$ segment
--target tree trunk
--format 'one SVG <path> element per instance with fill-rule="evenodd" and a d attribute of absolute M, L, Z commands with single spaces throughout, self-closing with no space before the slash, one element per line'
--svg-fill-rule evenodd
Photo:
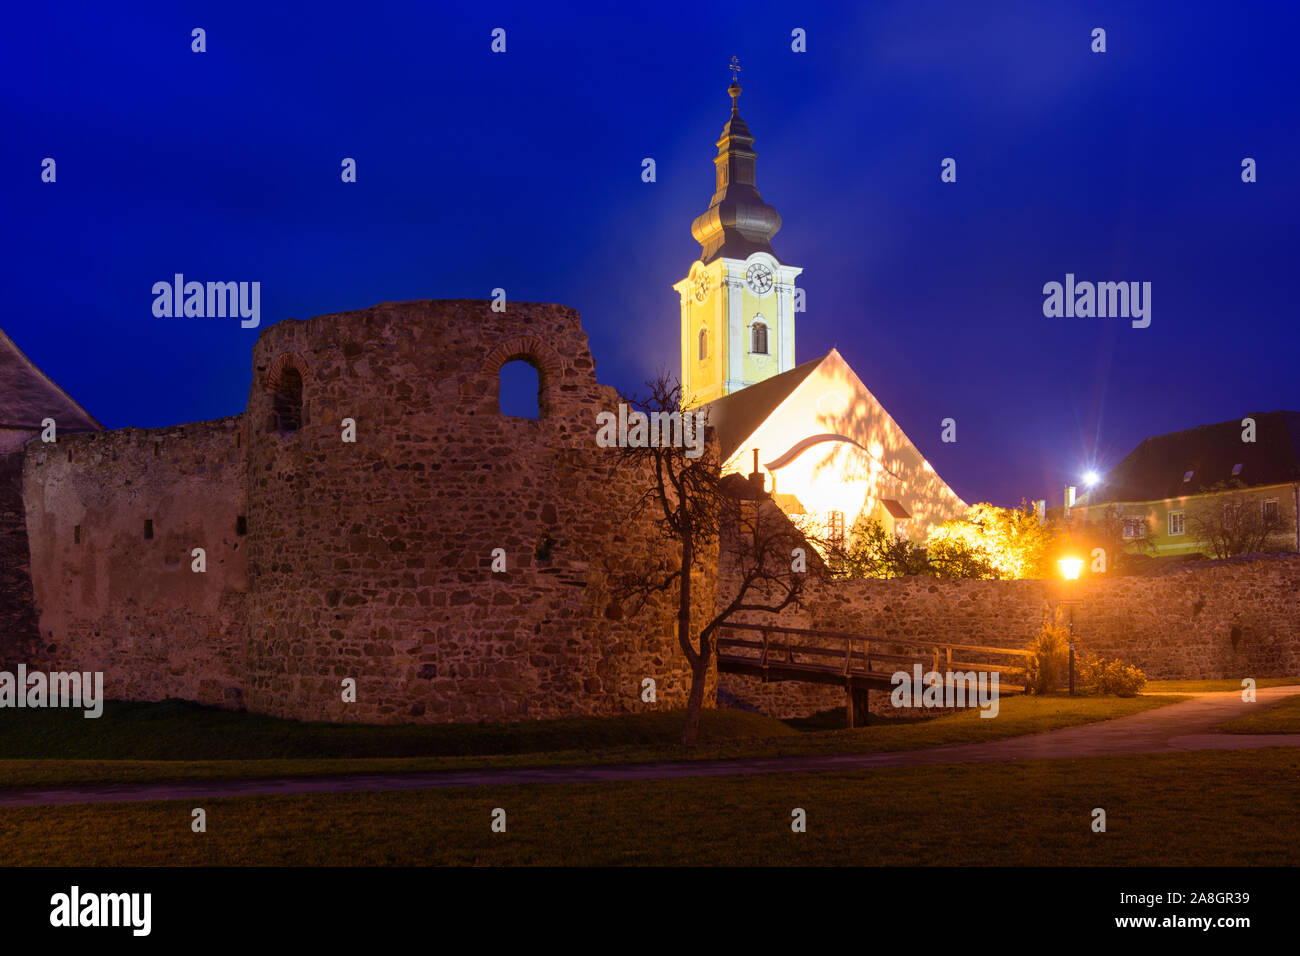
<path fill-rule="evenodd" d="M 691 688 L 686 711 L 686 721 L 682 741 L 685 746 L 694 746 L 697 741 L 698 732 L 702 711 L 702 707 L 709 666 L 709 659 L 702 654 L 697 665 L 693 668 Z"/>
<path fill-rule="evenodd" d="M 694 746 L 696 742 L 704 691 L 704 680 L 701 672 L 707 673 L 707 661 L 702 654 L 692 655 L 691 638 L 691 572 L 693 564 L 692 541 L 688 531 L 682 538 L 682 570 L 679 592 L 678 633 L 679 642 L 688 659 L 692 659 L 692 683 L 687 705 L 686 720 L 682 741 L 685 746 Z"/>

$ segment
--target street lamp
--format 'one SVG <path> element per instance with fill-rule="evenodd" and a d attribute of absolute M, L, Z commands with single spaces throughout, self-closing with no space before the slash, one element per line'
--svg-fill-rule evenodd
<path fill-rule="evenodd" d="M 1074 607 L 1077 602 L 1074 596 L 1074 584 L 1067 584 L 1067 592 L 1070 596 L 1065 603 L 1070 607 L 1069 631 L 1069 694 L 1074 697 L 1075 691 L 1075 654 L 1074 631 Z M 1078 581 L 1083 563 L 1083 559 L 1075 558 L 1063 558 L 1058 561 L 1063 576 L 1068 583 Z"/>

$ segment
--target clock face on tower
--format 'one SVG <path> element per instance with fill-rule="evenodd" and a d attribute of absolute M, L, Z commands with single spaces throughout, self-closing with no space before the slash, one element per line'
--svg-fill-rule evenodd
<path fill-rule="evenodd" d="M 751 292 L 757 295 L 765 295 L 771 290 L 773 283 L 772 272 L 768 267 L 760 263 L 752 263 L 745 272 L 745 280 Z"/>
<path fill-rule="evenodd" d="M 697 301 L 702 302 L 707 298 L 709 292 L 710 284 L 709 276 L 707 272 L 701 271 L 697 275 L 694 281 L 694 294 Z"/>

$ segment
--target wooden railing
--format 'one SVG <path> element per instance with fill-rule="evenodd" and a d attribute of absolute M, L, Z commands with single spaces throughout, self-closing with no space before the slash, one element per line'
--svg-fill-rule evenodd
<path fill-rule="evenodd" d="M 894 685 L 891 679 L 895 672 L 919 664 L 937 673 L 980 671 L 1013 674 L 1025 671 L 1024 660 L 1034 655 L 1029 650 L 893 637 L 882 637 L 844 632 L 736 622 L 729 622 L 721 627 L 717 645 L 719 671 L 756 675 L 767 681 L 791 680 L 844 686 L 848 692 L 849 726 L 854 726 L 854 710 L 866 707 L 864 695 L 871 689 L 889 689 Z M 1023 692 L 1021 685 L 1000 683 L 1000 693 Z M 736 632 L 756 633 L 758 637 L 736 637 Z M 972 656 L 991 660 L 969 660 Z"/>

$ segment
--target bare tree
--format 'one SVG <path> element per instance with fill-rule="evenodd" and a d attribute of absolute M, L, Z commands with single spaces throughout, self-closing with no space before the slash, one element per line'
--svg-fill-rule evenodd
<path fill-rule="evenodd" d="M 1079 530 L 1079 541 L 1088 550 L 1097 547 L 1104 548 L 1107 558 L 1107 569 L 1120 571 L 1147 557 L 1154 557 L 1158 552 L 1150 532 L 1146 515 L 1123 515 L 1116 504 L 1108 504 L 1097 519 L 1085 522 Z"/>
<path fill-rule="evenodd" d="M 1213 494 L 1189 510 L 1188 518 L 1196 538 L 1207 546 L 1216 558 L 1227 558 L 1235 555 L 1257 553 L 1264 549 L 1270 536 L 1283 530 L 1282 520 L 1276 510 L 1271 514 L 1266 512 L 1261 499 L 1246 492 L 1243 484 L 1238 480 L 1233 484 L 1219 482 L 1209 489 Z"/>
<path fill-rule="evenodd" d="M 803 592 L 809 568 L 818 569 L 821 563 L 807 542 L 777 507 L 739 475 L 721 476 L 716 443 L 708 439 L 698 455 L 688 442 L 678 445 L 661 441 L 620 449 L 624 462 L 648 467 L 653 482 L 637 503 L 637 511 L 653 510 L 661 537 L 672 542 L 675 561 L 672 566 L 629 570 L 617 582 L 618 597 L 631 603 L 635 615 L 652 595 L 677 590 L 677 640 L 693 671 L 682 741 L 688 746 L 696 743 L 708 676 L 716 657 L 717 632 L 731 614 L 754 611 L 776 613 L 796 603 Z M 663 420 L 680 411 L 681 388 L 664 372 L 648 383 L 648 397 L 623 397 L 630 410 Z M 693 579 L 713 563 L 715 543 L 727 578 L 719 573 L 719 589 L 728 596 L 712 607 L 693 613 Z M 694 414 L 682 411 L 684 433 Z"/>

